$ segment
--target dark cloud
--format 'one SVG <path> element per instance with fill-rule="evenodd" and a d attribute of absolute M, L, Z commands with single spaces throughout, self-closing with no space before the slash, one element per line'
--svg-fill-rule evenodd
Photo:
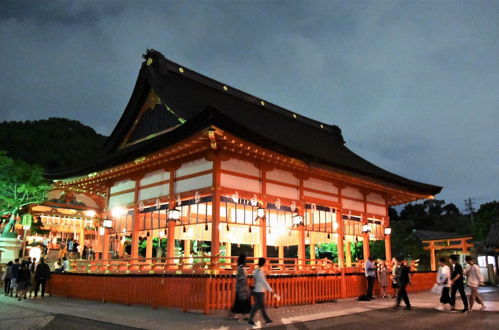
<path fill-rule="evenodd" d="M 2 78 L 0 82 L 0 120 L 26 120 L 56 116 L 77 119 L 105 134 L 110 133 L 127 103 L 137 76 L 142 54 L 147 48 L 155 48 L 171 59 L 211 77 L 312 118 L 341 126 L 349 147 L 365 158 L 391 171 L 413 179 L 445 186 L 440 197 L 461 205 L 464 198 L 475 197 L 479 203 L 498 198 L 499 156 L 498 110 L 499 98 L 499 1 L 386 1 L 380 2 L 306 1 L 1 1 L 0 6 L 0 62 Z"/>

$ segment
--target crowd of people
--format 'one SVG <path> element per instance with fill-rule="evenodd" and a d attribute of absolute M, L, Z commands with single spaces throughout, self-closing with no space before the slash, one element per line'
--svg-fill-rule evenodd
<path fill-rule="evenodd" d="M 459 264 L 457 255 L 451 255 L 449 259 L 451 267 L 446 263 L 446 258 L 440 258 L 438 271 L 435 285 L 433 291 L 440 292 L 440 305 L 435 308 L 441 311 L 450 311 L 455 309 L 456 294 L 459 292 L 464 307 L 462 312 L 466 313 L 472 310 L 475 301 L 481 305 L 481 309 L 485 308 L 483 300 L 478 293 L 478 287 L 483 284 L 483 279 L 479 267 L 474 262 L 472 256 L 466 256 L 465 259 L 467 265 L 465 269 Z M 465 275 L 467 279 L 467 285 L 471 292 L 469 302 L 465 292 L 464 279 Z"/>
<path fill-rule="evenodd" d="M 18 258 L 13 261 L 9 261 L 2 277 L 4 284 L 4 292 L 5 296 L 16 298 L 19 300 L 35 297 L 37 297 L 41 287 L 41 297 L 44 297 L 45 293 L 46 282 L 50 277 L 51 271 L 49 265 L 45 263 L 45 261 L 43 257 L 37 262 L 36 258 L 25 257 L 22 261 Z"/>
<path fill-rule="evenodd" d="M 439 267 L 434 288 L 432 291 L 440 294 L 440 305 L 435 308 L 441 311 L 455 311 L 456 294 L 459 293 L 463 304 L 463 308 L 462 313 L 466 313 L 472 310 L 475 301 L 481 305 L 481 309 L 485 308 L 483 300 L 478 293 L 479 286 L 483 284 L 483 279 L 479 267 L 474 262 L 472 256 L 466 256 L 465 259 L 467 266 L 465 269 L 459 264 L 457 255 L 451 255 L 448 260 L 448 266 L 446 258 L 439 258 Z M 410 269 L 401 257 L 393 258 L 392 265 L 391 276 L 390 275 L 385 261 L 381 260 L 375 261 L 373 257 L 369 257 L 365 264 L 365 274 L 367 282 L 367 291 L 361 300 L 369 300 L 374 299 L 373 295 L 373 291 L 375 280 L 378 280 L 380 294 L 379 298 L 387 298 L 388 279 L 391 277 L 391 286 L 394 289 L 392 298 L 396 298 L 394 308 L 399 309 L 402 300 L 404 301 L 406 310 L 410 310 L 411 306 L 406 287 L 411 284 L 411 278 Z M 471 292 L 470 293 L 469 302 L 465 290 L 464 280 L 465 276 L 467 280 L 467 285 Z"/>

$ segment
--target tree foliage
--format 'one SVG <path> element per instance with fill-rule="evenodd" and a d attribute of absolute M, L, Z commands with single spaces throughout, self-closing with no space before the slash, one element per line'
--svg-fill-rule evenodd
<path fill-rule="evenodd" d="M 46 170 L 52 170 L 66 168 L 76 166 L 96 153 L 104 142 L 106 137 L 96 133 L 93 128 L 83 125 L 79 121 L 60 118 L 49 118 L 48 120 L 28 121 L 21 122 L 15 121 L 0 123 L 0 150 L 7 151 L 8 156 L 17 159 L 21 159 L 31 164 L 37 164 L 41 166 Z"/>
<path fill-rule="evenodd" d="M 0 152 L 0 211 L 3 215 L 10 214 L 11 218 L 8 225 L 4 229 L 2 235 L 8 233 L 14 224 L 16 215 L 19 214 L 23 207 L 35 203 L 41 203 L 45 198 L 50 187 L 48 182 L 42 176 L 42 168 L 36 165 L 30 165 L 20 160 L 16 160 L 6 156 L 4 152 Z"/>
<path fill-rule="evenodd" d="M 481 241 L 486 239 L 490 228 L 492 224 L 499 222 L 499 201 L 493 201 L 486 203 L 482 204 L 478 210 L 474 215 L 474 221 L 471 227 L 477 241 Z"/>

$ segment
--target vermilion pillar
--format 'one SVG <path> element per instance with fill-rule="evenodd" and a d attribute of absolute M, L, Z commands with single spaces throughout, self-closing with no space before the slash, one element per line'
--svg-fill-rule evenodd
<path fill-rule="evenodd" d="M 110 239 L 110 235 L 109 230 L 110 229 L 106 228 L 105 229 L 103 240 L 102 253 L 102 259 L 107 260 L 105 259 L 110 259 L 109 255 Z"/>
<path fill-rule="evenodd" d="M 338 263 L 339 267 L 344 267 L 344 257 L 345 259 L 344 252 L 344 226 L 342 216 L 342 212 L 341 208 L 340 208 L 336 210 L 336 221 L 338 225 L 338 241 L 337 239 L 338 247 Z"/>
<path fill-rule="evenodd" d="M 139 247 L 139 233 L 138 226 L 139 228 L 140 215 L 138 206 L 139 192 L 139 188 L 140 180 L 135 178 L 135 185 L 134 204 L 134 208 L 132 218 L 132 241 L 131 254 L 132 264 L 137 262 Z"/>
<path fill-rule="evenodd" d="M 168 220 L 167 226 L 168 230 L 167 237 L 167 252 L 168 264 L 172 264 L 173 263 L 173 259 L 175 256 L 175 221 L 173 220 Z"/>
<path fill-rule="evenodd" d="M 264 217 L 259 219 L 260 225 L 260 240 L 261 244 L 260 245 L 261 249 L 260 256 L 264 258 L 267 258 L 267 243 L 266 239 L 267 237 L 267 233 L 266 218 Z"/>
<path fill-rule="evenodd" d="M 432 271 L 436 271 L 435 248 L 434 250 L 433 242 L 430 242 L 430 257 L 431 269 Z"/>
<path fill-rule="evenodd" d="M 220 156 L 218 152 L 214 152 L 213 163 L 213 181 L 212 190 L 213 188 L 212 197 L 212 210 L 211 243 L 211 256 L 216 258 L 212 258 L 212 268 L 215 269 L 218 263 L 218 257 L 220 253 L 220 235 L 219 231 L 220 215 L 220 179 L 221 161 Z"/>
<path fill-rule="evenodd" d="M 303 258 L 304 260 L 306 255 L 305 250 L 305 228 L 303 225 L 299 225 L 298 227 L 299 239 L 298 250 L 298 254 L 299 264 L 304 264 Z"/>

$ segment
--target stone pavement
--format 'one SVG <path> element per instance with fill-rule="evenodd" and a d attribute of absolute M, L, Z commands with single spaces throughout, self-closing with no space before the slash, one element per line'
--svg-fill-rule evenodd
<path fill-rule="evenodd" d="M 129 306 L 91 301 L 71 299 L 59 297 L 49 297 L 19 301 L 15 299 L 0 295 L 0 329 L 102 329 L 128 329 L 132 328 L 153 329 L 249 329 L 247 323 L 228 319 L 225 312 L 218 312 L 208 315 L 190 312 L 186 313 L 170 309 L 153 309 L 147 306 Z M 300 325 L 338 317 L 349 317 L 353 314 L 375 311 L 381 311 L 393 305 L 393 299 L 378 299 L 368 302 L 362 302 L 352 299 L 345 299 L 334 303 L 330 303 L 272 308 L 267 311 L 274 322 L 273 326 L 284 329 L 298 328 L 303 329 Z M 438 304 L 438 295 L 427 292 L 410 295 L 412 305 L 417 309 L 431 309 Z M 499 291 L 492 288 L 482 288 L 481 290 L 486 301 L 487 312 L 499 312 Z M 457 308 L 462 308 L 461 300 L 457 298 Z M 413 312 L 399 311 L 407 315 Z M 258 320 L 257 328 L 262 326 Z"/>

